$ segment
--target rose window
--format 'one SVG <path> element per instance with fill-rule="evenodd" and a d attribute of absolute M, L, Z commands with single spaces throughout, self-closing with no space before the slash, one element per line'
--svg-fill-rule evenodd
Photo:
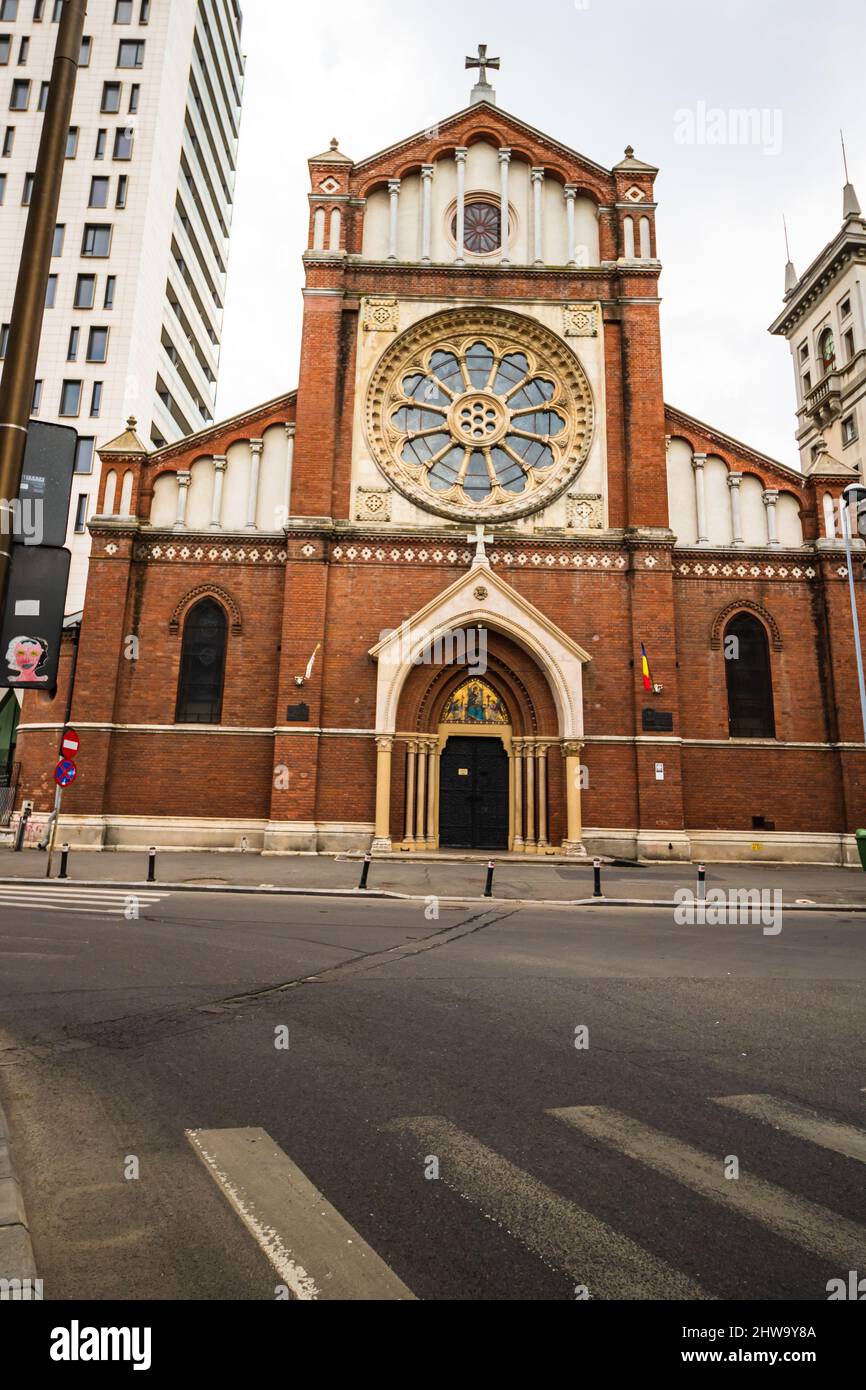
<path fill-rule="evenodd" d="M 561 493 L 585 461 L 592 435 L 592 397 L 580 365 L 565 346 L 543 327 L 505 312 L 457 311 L 426 322 L 403 336 L 421 340 L 401 354 L 402 339 L 394 344 L 375 375 L 390 377 L 384 394 L 372 387 L 368 429 L 381 464 L 400 490 L 439 514 L 489 520 L 505 519 L 535 511 Z M 449 320 L 456 327 L 487 317 L 486 330 L 443 334 L 435 329 Z"/>
<path fill-rule="evenodd" d="M 488 255 L 501 249 L 501 234 L 502 224 L 500 208 L 494 204 L 483 202 L 472 202 L 465 205 L 464 222 L 464 249 L 471 254 Z M 452 236 L 456 242 L 457 236 L 457 217 L 455 213 L 452 224 Z"/>

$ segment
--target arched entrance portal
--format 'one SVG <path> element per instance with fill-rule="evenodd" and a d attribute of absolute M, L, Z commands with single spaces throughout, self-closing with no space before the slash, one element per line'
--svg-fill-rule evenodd
<path fill-rule="evenodd" d="M 374 850 L 505 849 L 532 854 L 561 851 L 571 856 L 584 853 L 581 838 L 582 671 L 590 656 L 493 570 L 479 540 L 479 552 L 471 569 L 417 614 L 382 639 L 369 653 L 378 664 L 376 820 Z M 444 655 L 457 649 L 464 659 Z"/>

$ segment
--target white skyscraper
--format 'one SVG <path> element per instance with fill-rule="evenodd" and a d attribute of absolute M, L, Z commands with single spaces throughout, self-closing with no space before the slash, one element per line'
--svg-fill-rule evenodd
<path fill-rule="evenodd" d="M 33 411 L 39 419 L 73 425 L 81 435 L 67 542 L 74 556 L 66 611 L 81 610 L 90 544 L 86 528 L 98 491 L 98 447 L 119 435 L 133 416 L 141 439 L 155 448 L 201 429 L 213 420 L 244 73 L 240 41 L 242 18 L 237 0 L 89 0 L 55 241 Z M 0 358 L 4 354 L 62 0 L 0 0 Z"/>

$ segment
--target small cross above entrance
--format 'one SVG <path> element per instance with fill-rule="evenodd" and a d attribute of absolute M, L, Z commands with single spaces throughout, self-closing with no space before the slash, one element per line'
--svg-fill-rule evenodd
<path fill-rule="evenodd" d="M 469 539 L 476 542 L 476 552 L 474 561 L 474 565 L 486 565 L 488 561 L 486 550 L 486 546 L 494 543 L 495 537 L 493 534 L 487 535 L 484 526 L 479 524 L 471 534 Z"/>

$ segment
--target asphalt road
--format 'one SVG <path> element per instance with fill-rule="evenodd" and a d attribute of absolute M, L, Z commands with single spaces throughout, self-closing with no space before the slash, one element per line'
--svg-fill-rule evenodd
<path fill-rule="evenodd" d="M 683 1298 L 826 1301 L 828 1281 L 866 1268 L 866 1060 L 863 1041 L 866 922 L 862 915 L 789 914 L 776 938 L 753 926 L 679 927 L 669 912 L 465 907 L 428 922 L 422 904 L 154 893 L 131 921 L 125 894 L 60 887 L 0 889 L 0 1097 L 7 1109 L 46 1299 L 272 1299 L 284 1285 L 299 1297 L 371 1296 L 460 1299 Z M 327 1232 L 357 1259 L 327 1277 Z M 324 1228 L 311 1226 L 308 1183 Z"/>

